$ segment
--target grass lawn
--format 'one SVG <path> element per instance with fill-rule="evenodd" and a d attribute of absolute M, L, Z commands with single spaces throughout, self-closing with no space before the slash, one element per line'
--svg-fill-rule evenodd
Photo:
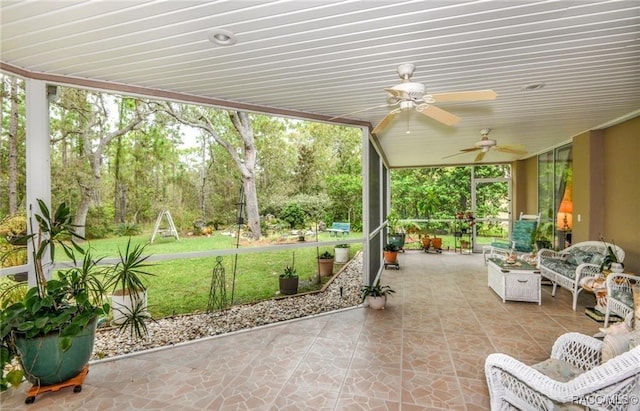
<path fill-rule="evenodd" d="M 238 255 L 234 281 L 234 267 L 236 255 L 223 256 L 221 263 L 225 271 L 226 292 L 226 300 L 231 303 L 232 293 L 234 304 L 249 303 L 271 298 L 278 294 L 278 278 L 284 267 L 292 264 L 293 254 L 295 250 L 295 267 L 300 278 L 299 293 L 321 288 L 323 284 L 317 284 L 317 270 L 316 247 L 270 252 L 261 252 Z M 154 318 L 160 318 L 176 314 L 182 314 L 206 311 L 211 287 L 213 270 L 216 265 L 216 257 L 182 259 L 154 262 L 149 271 L 156 275 L 149 278 L 148 298 L 149 310 Z M 145 253 L 153 255 L 181 253 L 236 248 L 236 239 L 216 232 L 213 236 L 184 237 L 177 241 L 173 238 L 158 238 L 146 247 Z M 91 254 L 96 257 L 117 257 L 119 248 L 123 248 L 128 238 L 119 237 L 90 241 Z M 150 238 L 149 234 L 131 237 L 132 244 L 146 244 Z M 351 256 L 363 248 L 361 244 L 351 244 Z M 333 246 L 323 246 L 319 242 L 319 253 L 329 250 L 333 255 Z M 323 232 L 318 241 L 336 240 Z M 349 238 L 360 238 L 361 233 L 352 233 Z M 323 278 L 325 284 L 329 278 Z M 336 265 L 335 271 L 341 267 Z"/>

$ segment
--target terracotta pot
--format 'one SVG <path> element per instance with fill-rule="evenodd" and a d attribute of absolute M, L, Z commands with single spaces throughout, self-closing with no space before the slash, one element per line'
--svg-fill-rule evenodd
<path fill-rule="evenodd" d="M 384 261 L 387 263 L 395 264 L 397 262 L 397 258 L 398 252 L 396 251 L 384 251 L 383 256 L 384 254 Z"/>
<path fill-rule="evenodd" d="M 431 239 L 431 246 L 434 248 L 439 250 L 442 249 L 442 238 L 435 237 Z"/>
<path fill-rule="evenodd" d="M 428 249 L 430 247 L 431 239 L 432 238 L 426 237 L 421 239 L 422 245 L 424 249 Z"/>
<path fill-rule="evenodd" d="M 318 259 L 319 265 L 319 272 L 321 276 L 330 276 L 333 274 L 333 270 L 334 258 L 330 258 L 332 259 Z"/>

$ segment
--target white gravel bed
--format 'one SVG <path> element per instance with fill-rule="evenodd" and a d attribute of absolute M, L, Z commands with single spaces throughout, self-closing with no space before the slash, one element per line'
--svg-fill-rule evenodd
<path fill-rule="evenodd" d="M 98 328 L 94 348 L 91 360 L 97 360 L 175 344 L 230 332 L 287 320 L 355 306 L 361 303 L 359 292 L 362 281 L 362 253 L 358 253 L 333 279 L 323 292 L 312 293 L 264 301 L 253 304 L 239 305 L 211 313 L 202 313 L 169 317 L 148 322 L 149 336 L 144 340 L 131 340 L 126 332 L 122 333 L 116 328 Z"/>

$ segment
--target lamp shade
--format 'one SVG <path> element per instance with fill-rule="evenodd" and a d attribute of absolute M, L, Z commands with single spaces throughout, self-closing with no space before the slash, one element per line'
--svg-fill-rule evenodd
<path fill-rule="evenodd" d="M 573 213 L 573 204 L 571 200 L 565 198 L 562 201 L 559 208 L 559 213 Z"/>

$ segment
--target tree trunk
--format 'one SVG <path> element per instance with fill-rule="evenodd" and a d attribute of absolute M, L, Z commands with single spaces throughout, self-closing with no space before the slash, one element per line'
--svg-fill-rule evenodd
<path fill-rule="evenodd" d="M 256 187 L 255 180 L 255 176 L 242 178 L 245 195 L 246 208 L 248 227 L 251 233 L 251 237 L 258 240 L 261 236 L 261 230 Z"/>
<path fill-rule="evenodd" d="M 12 215 L 17 212 L 17 181 L 18 175 L 17 171 L 18 143 L 18 91 L 17 78 L 11 76 L 10 92 L 11 110 L 9 132 L 9 147 L 8 170 L 8 175 L 9 179 L 8 184 L 9 208 L 9 214 Z"/>

